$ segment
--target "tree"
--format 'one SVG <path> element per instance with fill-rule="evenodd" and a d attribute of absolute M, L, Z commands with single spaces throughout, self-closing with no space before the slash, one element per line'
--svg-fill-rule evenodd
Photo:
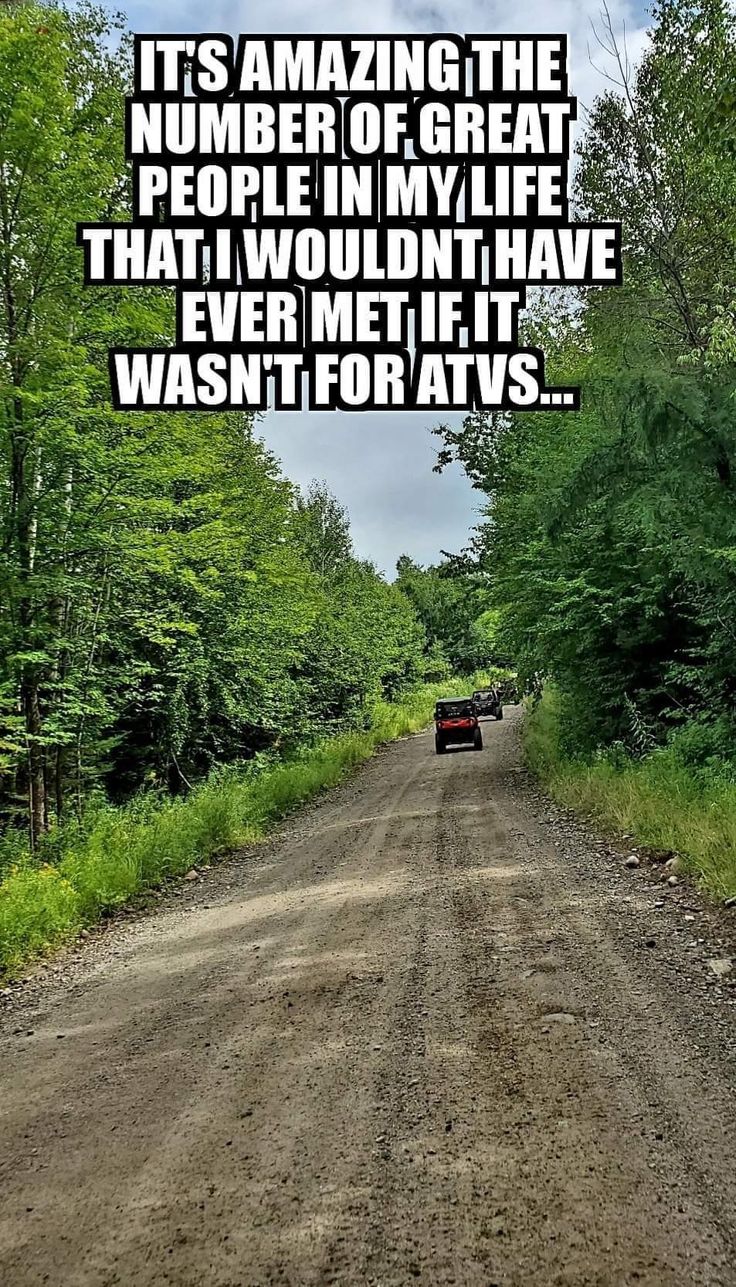
<path fill-rule="evenodd" d="M 129 40 L 114 19 L 84 0 L 77 6 L 34 2 L 0 11 L 0 715 L 0 825 L 26 825 L 34 847 L 71 807 L 81 816 L 94 792 L 123 800 L 145 785 L 180 792 L 217 765 L 246 760 L 368 719 L 376 697 L 396 694 L 421 676 L 424 635 L 407 601 L 368 565 L 354 559 L 346 512 L 321 483 L 302 497 L 252 430 L 251 417 L 231 414 L 115 413 L 109 399 L 107 352 L 111 344 L 138 346 L 174 337 L 173 300 L 167 290 L 84 289 L 75 223 L 127 217 L 130 183 L 123 147 L 123 99 L 130 86 Z"/>
<path fill-rule="evenodd" d="M 48 649 L 47 631 L 65 610 L 58 565 L 49 567 L 42 546 L 41 516 L 51 516 L 63 544 L 74 506 L 75 484 L 73 443 L 80 427 L 70 422 L 74 409 L 89 403 L 82 335 L 88 323 L 74 247 L 76 219 L 96 220 L 111 216 L 120 201 L 122 186 L 122 97 L 127 65 L 126 43 L 108 44 L 117 26 L 100 10 L 85 3 L 75 12 L 32 3 L 0 14 L 0 439 L 6 475 L 2 495 L 4 644 L 10 670 L 2 686 L 10 703 L 11 733 L 19 738 L 25 754 L 17 775 L 27 783 L 32 840 L 45 829 L 48 813 L 42 686 L 45 675 L 61 683 L 60 658 Z M 16 696 L 20 719 L 14 720 Z"/>
<path fill-rule="evenodd" d="M 607 29 L 601 39 L 613 61 L 614 86 L 595 102 L 579 150 L 575 197 L 579 215 L 622 219 L 624 230 L 624 285 L 620 290 L 591 292 L 572 306 L 563 293 L 530 319 L 530 338 L 541 339 L 553 377 L 582 387 L 582 412 L 469 417 L 459 432 L 445 432 L 439 466 L 459 458 L 489 499 L 476 553 L 500 616 L 498 630 L 523 671 L 553 677 L 561 689 L 569 749 L 587 749 L 626 736 L 634 710 L 661 739 L 692 718 L 733 721 L 735 690 L 732 661 L 736 624 L 736 514 L 733 486 L 735 373 L 728 315 L 735 276 L 733 120 L 722 109 L 733 97 L 736 40 L 732 10 L 720 0 L 664 1 L 655 5 L 650 47 L 633 73 Z"/>
<path fill-rule="evenodd" d="M 353 556 L 353 550 L 349 519 L 345 509 L 329 490 L 326 483 L 314 480 L 305 495 L 299 494 L 296 500 L 296 531 L 298 539 L 312 568 L 321 576 L 326 576 L 345 566 Z"/>
<path fill-rule="evenodd" d="M 398 559 L 396 585 L 411 603 L 426 631 L 434 668 L 444 658 L 449 668 L 465 673 L 500 661 L 480 623 L 487 612 L 489 604 L 487 578 L 479 568 L 460 567 L 462 560 L 448 558 L 440 565 L 423 568 L 405 555 Z"/>

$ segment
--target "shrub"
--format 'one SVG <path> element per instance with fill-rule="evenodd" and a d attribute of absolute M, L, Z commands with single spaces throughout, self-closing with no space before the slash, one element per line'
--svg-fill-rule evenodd
<path fill-rule="evenodd" d="M 483 682 L 482 675 L 472 679 L 424 686 L 396 703 L 376 702 L 367 729 L 349 732 L 303 749 L 282 761 L 267 754 L 243 766 L 218 771 L 186 797 L 172 799 L 153 794 L 139 796 L 129 804 L 118 808 L 97 803 L 83 823 L 58 829 L 45 851 L 58 855 L 58 864 L 41 866 L 13 847 L 14 864 L 0 887 L 0 970 L 13 971 L 29 958 L 52 947 L 107 911 L 128 901 L 136 892 L 158 885 L 215 856 L 264 836 L 270 827 L 319 791 L 335 785 L 371 755 L 378 744 L 418 731 L 429 723 L 437 697 L 456 693 Z"/>
<path fill-rule="evenodd" d="M 13 970 L 30 956 L 54 946 L 80 929 L 83 919 L 79 894 L 61 872 L 48 865 L 35 868 L 25 867 L 11 870 L 0 886 L 0 961 L 5 970 Z"/>
<path fill-rule="evenodd" d="M 733 780 L 733 765 L 712 754 L 714 743 L 711 733 L 700 725 L 680 730 L 669 745 L 636 760 L 624 753 L 621 747 L 585 758 L 567 758 L 561 748 L 558 694 L 548 688 L 538 706 L 527 713 L 525 732 L 526 755 L 530 765 L 556 798 L 617 832 L 633 836 L 641 843 L 657 849 L 675 851 L 707 890 L 718 897 L 736 896 L 736 784 Z"/>

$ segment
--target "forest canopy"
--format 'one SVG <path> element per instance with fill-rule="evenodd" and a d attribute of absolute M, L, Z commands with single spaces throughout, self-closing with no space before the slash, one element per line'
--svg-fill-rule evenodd
<path fill-rule="evenodd" d="M 621 742 L 635 754 L 672 739 L 697 761 L 734 752 L 736 681 L 736 506 L 735 502 L 736 288 L 736 27 L 726 0 L 663 0 L 652 7 L 650 41 L 635 70 L 605 22 L 596 52 L 611 83 L 593 104 L 577 148 L 574 201 L 578 217 L 623 221 L 624 285 L 615 291 L 590 291 L 583 300 L 568 291 L 530 318 L 528 336 L 542 341 L 556 382 L 581 385 L 581 414 L 469 415 L 460 430 L 438 430 L 443 441 L 438 467 L 457 459 L 488 500 L 470 560 L 487 579 L 497 611 L 499 636 L 527 678 L 538 672 L 557 685 L 565 749 L 575 754 Z"/>
<path fill-rule="evenodd" d="M 73 7 L 30 3 L 0 9 L 0 735 L 0 829 L 28 831 L 33 846 L 52 824 L 82 811 L 95 794 L 121 803 L 145 785 L 182 793 L 217 766 L 247 761 L 262 750 L 283 754 L 318 737 L 367 724 L 377 698 L 393 699 L 423 680 L 427 667 L 424 628 L 407 597 L 353 553 L 347 516 L 322 483 L 303 494 L 285 478 L 248 415 L 113 413 L 108 395 L 107 350 L 111 343 L 136 345 L 173 337 L 171 297 L 164 291 L 85 290 L 75 223 L 126 218 L 130 179 L 123 149 L 123 101 L 131 80 L 130 40 L 116 18 L 87 1 Z"/>

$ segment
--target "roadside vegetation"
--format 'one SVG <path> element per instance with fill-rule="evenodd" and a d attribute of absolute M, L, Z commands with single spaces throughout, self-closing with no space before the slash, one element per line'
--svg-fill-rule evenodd
<path fill-rule="evenodd" d="M 547 688 L 539 704 L 527 713 L 524 737 L 527 761 L 553 796 L 565 805 L 586 815 L 608 832 L 633 838 L 639 845 L 680 857 L 683 868 L 713 896 L 723 899 L 736 898 L 736 764 L 721 756 L 704 758 L 691 729 L 636 759 L 621 743 L 592 756 L 571 758 L 562 752 L 559 699 L 553 688 Z"/>
<path fill-rule="evenodd" d="M 74 820 L 49 835 L 45 848 L 33 855 L 26 851 L 6 868 L 0 887 L 0 973 L 11 974 L 35 956 L 63 943 L 138 893 L 182 875 L 197 864 L 207 863 L 239 847 L 262 839 L 279 820 L 324 789 L 335 785 L 372 754 L 379 744 L 419 731 L 429 723 L 436 697 L 465 689 L 468 681 L 445 682 L 441 685 L 425 685 L 396 703 L 376 702 L 368 727 L 329 738 L 281 760 L 265 754 L 246 767 L 219 769 L 186 796 L 173 797 L 147 792 L 120 807 L 100 802 L 80 821 Z"/>
<path fill-rule="evenodd" d="M 624 283 L 620 289 L 559 294 L 534 310 L 527 339 L 546 348 L 552 379 L 582 386 L 581 414 L 470 415 L 459 430 L 443 429 L 439 467 L 458 459 L 488 503 L 466 562 L 486 578 L 497 613 L 496 640 L 517 665 L 527 691 L 553 687 L 529 722 L 529 758 L 566 800 L 647 843 L 683 852 L 716 894 L 734 893 L 736 812 L 736 118 L 736 31 L 732 7 L 724 0 L 660 0 L 651 7 L 650 42 L 635 69 L 603 19 L 594 56 L 610 78 L 609 88 L 590 106 L 579 144 L 573 195 L 577 217 L 623 221 Z"/>

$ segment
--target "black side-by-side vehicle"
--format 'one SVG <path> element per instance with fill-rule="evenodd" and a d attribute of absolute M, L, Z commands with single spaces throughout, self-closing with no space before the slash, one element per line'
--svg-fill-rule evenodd
<path fill-rule="evenodd" d="M 437 754 L 443 754 L 449 745 L 471 744 L 474 750 L 483 750 L 482 734 L 471 696 L 441 700 L 436 703 L 435 712 L 435 748 Z"/>
<path fill-rule="evenodd" d="M 472 698 L 473 706 L 477 715 L 488 716 L 500 721 L 503 717 L 503 707 L 501 694 L 498 688 L 490 688 L 475 691 Z"/>

